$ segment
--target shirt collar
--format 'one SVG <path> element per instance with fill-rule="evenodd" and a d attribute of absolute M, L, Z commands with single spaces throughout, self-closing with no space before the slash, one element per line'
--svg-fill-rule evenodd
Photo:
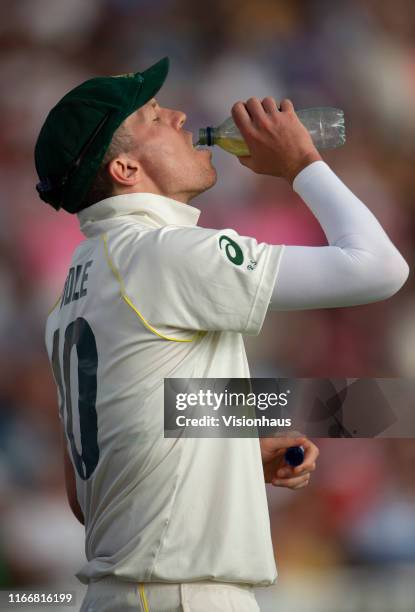
<path fill-rule="evenodd" d="M 196 226 L 201 211 L 194 207 L 161 195 L 149 193 L 133 193 L 110 197 L 94 204 L 78 213 L 81 230 L 86 236 L 91 236 L 100 231 L 101 222 L 118 217 L 129 215 L 134 215 L 140 223 L 152 227 L 160 227 L 168 225 L 185 226 Z"/>

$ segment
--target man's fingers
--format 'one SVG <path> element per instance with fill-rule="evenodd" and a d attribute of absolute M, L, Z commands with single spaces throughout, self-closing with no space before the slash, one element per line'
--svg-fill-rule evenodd
<path fill-rule="evenodd" d="M 288 466 L 283 467 L 277 471 L 277 477 L 281 478 L 294 477 L 300 476 L 311 473 L 316 469 L 316 463 L 312 463 L 308 465 L 302 464 L 299 466 L 294 467 Z"/>
<path fill-rule="evenodd" d="M 302 445 L 304 449 L 304 460 L 302 464 L 295 469 L 296 474 L 301 473 L 301 468 L 308 471 L 311 471 L 311 465 L 315 467 L 315 463 L 319 455 L 319 450 L 317 446 L 310 440 L 306 439 Z"/>
<path fill-rule="evenodd" d="M 248 112 L 252 120 L 256 127 L 260 128 L 267 122 L 269 118 L 260 100 L 256 96 L 248 99 L 245 105 Z"/>
<path fill-rule="evenodd" d="M 295 112 L 294 110 L 294 106 L 290 99 L 287 98 L 282 100 L 280 106 L 280 110 L 283 112 Z"/>
<path fill-rule="evenodd" d="M 299 437 L 295 438 L 287 438 L 288 442 L 287 444 L 287 448 L 289 448 L 295 446 L 303 446 L 306 444 L 307 440 L 307 438 L 303 437 Z"/>
<path fill-rule="evenodd" d="M 239 129 L 246 129 L 252 125 L 252 121 L 244 103 L 238 100 L 232 107 L 232 116 L 236 124 Z"/>
<path fill-rule="evenodd" d="M 309 462 L 304 462 L 300 465 L 293 468 L 294 475 L 301 475 L 305 473 L 313 472 L 316 468 L 316 463 L 313 461 Z"/>
<path fill-rule="evenodd" d="M 267 97 L 262 100 L 262 105 L 264 109 L 268 114 L 273 115 L 278 113 L 279 112 L 277 103 L 275 99 L 271 97 Z"/>
<path fill-rule="evenodd" d="M 291 488 L 295 490 L 300 489 L 305 487 L 309 484 L 310 478 L 310 477 L 303 482 Z"/>
<path fill-rule="evenodd" d="M 232 116 L 237 126 L 242 129 L 254 126 L 260 128 L 264 126 L 264 124 L 270 116 L 275 115 L 279 112 L 277 103 L 273 97 L 266 97 L 261 101 L 255 97 L 251 97 L 244 103 L 239 101 L 234 104 L 232 108 Z"/>
<path fill-rule="evenodd" d="M 312 453 L 316 453 L 316 456 L 318 456 L 319 452 L 319 450 L 317 446 L 308 438 L 304 438 L 304 443 L 303 445 L 305 453 L 309 452 Z"/>
<path fill-rule="evenodd" d="M 310 474 L 306 474 L 302 476 L 298 476 L 291 478 L 275 478 L 271 481 L 274 486 L 277 486 L 294 489 L 302 488 L 308 484 L 310 480 Z"/>

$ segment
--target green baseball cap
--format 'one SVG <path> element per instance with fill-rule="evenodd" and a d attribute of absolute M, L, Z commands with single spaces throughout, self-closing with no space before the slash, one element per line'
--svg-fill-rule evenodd
<path fill-rule="evenodd" d="M 40 198 L 57 210 L 62 208 L 71 213 L 75 213 L 82 209 L 82 202 L 88 191 L 104 157 L 115 131 L 127 117 L 154 97 L 165 81 L 169 67 L 169 59 L 165 57 L 143 72 L 132 73 L 116 76 L 92 78 L 68 92 L 49 113 L 40 131 L 35 148 L 35 163 L 40 182 L 35 186 Z"/>

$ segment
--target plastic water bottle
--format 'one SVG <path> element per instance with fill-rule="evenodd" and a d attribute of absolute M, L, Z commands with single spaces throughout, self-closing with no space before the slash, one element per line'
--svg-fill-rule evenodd
<path fill-rule="evenodd" d="M 341 146 L 345 143 L 346 139 L 345 133 L 344 112 L 340 109 L 329 107 L 318 107 L 295 111 L 301 122 L 308 130 L 317 149 L 333 148 Z M 199 140 L 197 144 L 211 146 L 216 145 L 228 152 L 238 156 L 246 156 L 250 155 L 249 149 L 240 132 L 236 126 L 231 116 L 216 128 L 208 127 L 199 130 Z"/>

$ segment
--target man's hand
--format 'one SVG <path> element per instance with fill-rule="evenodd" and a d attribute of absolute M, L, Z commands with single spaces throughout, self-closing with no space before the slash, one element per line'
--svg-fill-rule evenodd
<path fill-rule="evenodd" d="M 258 98 L 252 97 L 246 103 L 236 102 L 232 108 L 232 115 L 235 122 L 249 148 L 251 156 L 239 157 L 240 163 L 257 173 L 285 178 L 291 184 L 298 173 L 309 164 L 321 159 L 308 131 L 302 124 L 295 113 L 292 102 L 286 98 L 282 101 L 279 109 L 274 98 L 270 97 L 264 98 L 261 102 Z"/>
<path fill-rule="evenodd" d="M 305 437 L 291 438 L 293 437 L 275 437 L 271 438 L 261 438 L 260 443 L 265 482 L 270 483 L 275 486 L 279 486 L 294 489 L 299 489 L 307 486 L 310 480 L 311 473 L 315 470 L 317 458 L 319 454 L 319 450 L 315 444 Z M 294 446 L 303 446 L 305 455 L 303 463 L 297 467 L 293 467 L 286 463 L 284 456 L 287 449 Z"/>

